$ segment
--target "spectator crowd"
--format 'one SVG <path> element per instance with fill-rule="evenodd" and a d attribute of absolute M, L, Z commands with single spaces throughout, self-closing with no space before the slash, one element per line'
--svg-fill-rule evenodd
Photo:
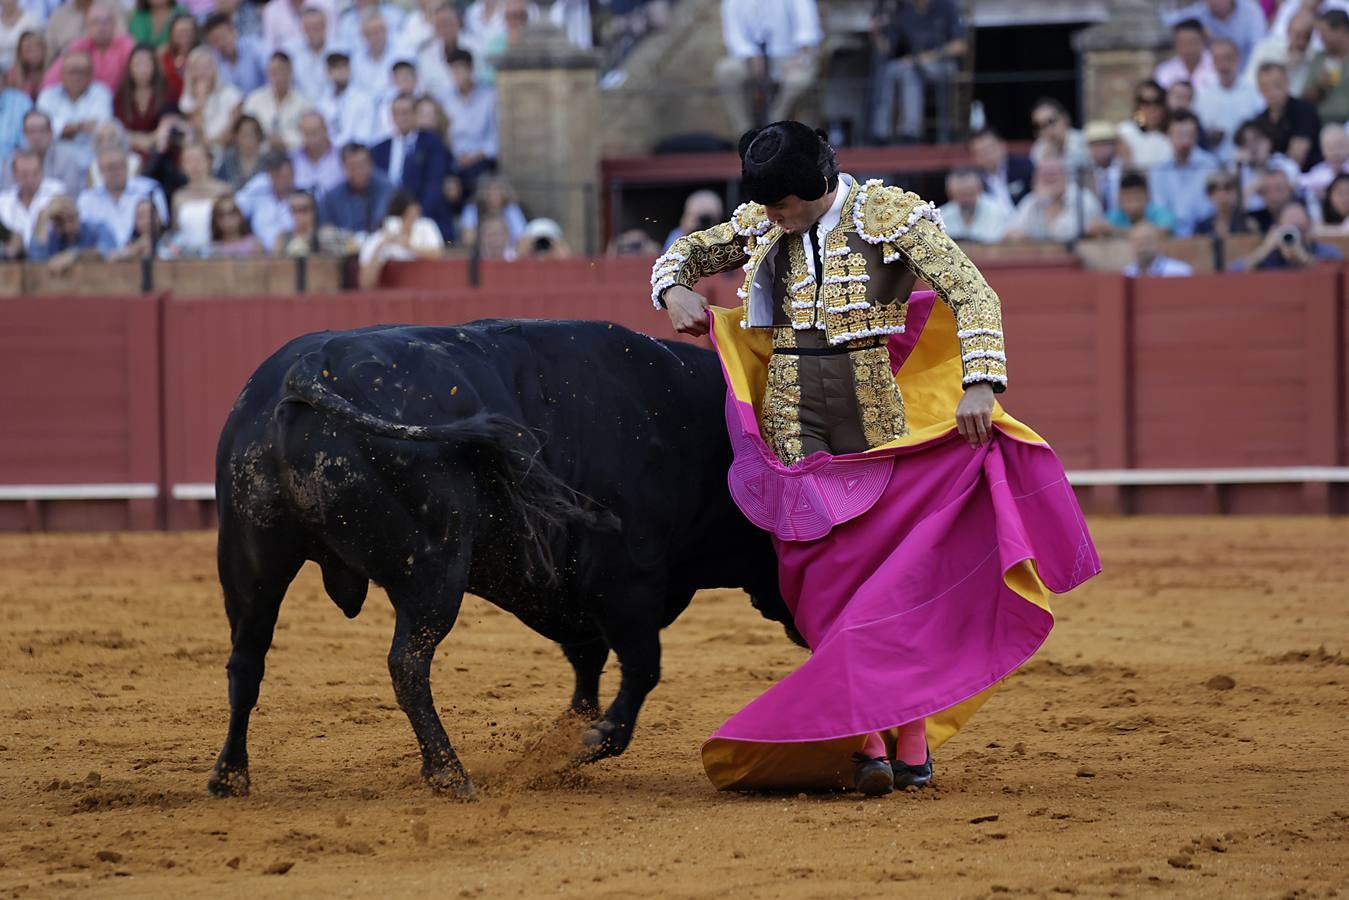
<path fill-rule="evenodd" d="M 1172 40 L 1171 52 L 1133 92 L 1133 114 L 1123 122 L 1090 120 L 1080 129 L 1059 100 L 1042 98 L 1029 111 L 1034 140 L 1027 157 L 1010 154 L 1004 141 L 990 129 L 977 130 L 968 141 L 972 165 L 948 173 L 943 216 L 952 235 L 972 242 L 1039 241 L 1064 243 L 1110 235 L 1129 238 L 1139 273 L 1182 275 L 1188 267 L 1155 252 L 1165 238 L 1203 235 L 1264 234 L 1255 256 L 1228 261 L 1228 267 L 1274 268 L 1299 265 L 1337 253 L 1317 238 L 1349 235 L 1349 0 L 1197 0 L 1163 15 Z M 954 134 L 949 94 L 967 50 L 959 0 L 879 0 L 872 23 L 873 57 L 866 140 L 876 145 L 947 140 Z M 716 72 L 734 129 L 787 116 L 813 78 L 823 35 L 816 0 L 722 0 L 726 55 Z M 757 99 L 762 106 L 754 117 L 749 103 Z"/>
<path fill-rule="evenodd" d="M 1094 119 L 1078 130 L 1061 102 L 1043 98 L 1031 108 L 1030 122 L 1035 139 L 1027 158 L 1009 154 L 1005 143 L 990 130 L 978 131 L 969 142 L 973 166 L 949 173 L 943 217 L 956 238 L 975 242 L 1032 241 L 1074 242 L 1080 239 L 1114 235 L 1128 238 L 1134 256 L 1128 274 L 1189 275 L 1190 267 L 1159 252 L 1167 237 L 1261 235 L 1253 253 L 1226 262 L 1229 269 L 1294 267 L 1340 255 L 1323 238 L 1349 235 L 1349 12 L 1347 0 L 1201 0 L 1168 15 L 1173 50 L 1133 92 L 1133 116 L 1119 123 Z"/>
<path fill-rule="evenodd" d="M 553 255 L 566 249 L 556 222 L 527 222 L 508 184 L 496 174 L 498 147 L 495 64 L 541 13 L 527 0 L 419 0 L 410 8 L 379 0 L 266 0 L 0 0 L 0 258 L 42 260 L 57 268 L 82 258 L 297 256 L 318 253 L 357 254 L 363 267 L 391 259 L 439 255 L 447 244 L 478 245 L 484 256 Z M 573 41 L 588 46 L 591 26 L 587 0 L 559 0 L 548 13 Z"/>

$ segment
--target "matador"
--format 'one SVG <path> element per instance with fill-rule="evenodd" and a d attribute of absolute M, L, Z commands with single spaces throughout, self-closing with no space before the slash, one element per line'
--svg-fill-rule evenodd
<path fill-rule="evenodd" d="M 728 419 L 736 459 L 730 478 L 733 495 L 747 515 L 775 535 L 783 594 L 813 652 L 807 664 L 727 722 L 704 748 L 704 764 L 718 788 L 850 787 L 870 796 L 927 785 L 933 776 L 931 751 L 954 732 L 1000 680 L 1039 647 L 1051 624 L 1044 590 L 1064 591 L 1099 569 L 1082 517 L 1057 460 L 1038 436 L 1003 412 L 994 399 L 1008 384 L 1000 301 L 976 266 L 945 232 L 936 206 L 909 191 L 842 173 L 824 133 L 790 120 L 747 133 L 740 141 L 744 202 L 725 223 L 679 238 L 652 268 L 652 298 L 681 333 L 712 334 L 728 380 Z M 712 309 L 693 288 L 701 279 L 742 268 L 738 310 Z M 989 477 L 989 465 L 1013 468 L 1013 482 L 1029 479 L 1054 499 L 1026 511 Z M 1006 601 L 1005 591 L 1022 602 L 1010 616 L 986 615 L 987 607 Z M 1059 578 L 1056 565 L 1067 554 L 1073 571 Z M 961 497 L 937 496 L 961 483 L 969 487 Z M 1003 552 L 1009 544 L 1026 544 L 1026 556 Z M 966 658 L 982 640 L 983 660 Z M 976 635 L 959 624 L 979 621 Z M 934 548 L 931 532 L 947 530 Z M 1006 567 L 984 565 L 999 555 Z M 1076 541 L 1058 540 L 1065 527 Z"/>

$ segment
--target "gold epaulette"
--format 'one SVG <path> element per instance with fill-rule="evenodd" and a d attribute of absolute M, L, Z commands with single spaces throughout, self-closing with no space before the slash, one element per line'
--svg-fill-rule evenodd
<path fill-rule="evenodd" d="M 935 204 L 923 200 L 918 194 L 888 185 L 875 178 L 865 183 L 859 192 L 853 207 L 853 222 L 860 236 L 871 244 L 896 243 L 919 219 L 929 219 L 942 228 L 941 216 Z"/>
<path fill-rule="evenodd" d="M 742 204 L 735 209 L 731 217 L 731 223 L 736 233 L 743 237 L 761 236 L 771 229 L 772 225 L 767 216 L 764 206 L 758 203 L 748 202 Z"/>

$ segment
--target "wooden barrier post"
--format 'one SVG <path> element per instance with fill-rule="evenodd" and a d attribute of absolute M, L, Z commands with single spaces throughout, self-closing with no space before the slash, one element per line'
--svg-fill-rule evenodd
<path fill-rule="evenodd" d="M 1094 295 L 1096 308 L 1094 337 L 1097 369 L 1097 401 L 1095 431 L 1097 445 L 1095 454 L 1097 466 L 1107 469 L 1127 469 L 1133 466 L 1133 450 L 1131 443 L 1133 413 L 1132 394 L 1134 347 L 1132 303 L 1135 281 L 1118 275 L 1102 277 L 1100 286 Z M 1130 511 L 1125 489 L 1117 485 L 1098 485 L 1093 488 L 1092 505 L 1095 512 L 1126 513 Z"/>
<path fill-rule="evenodd" d="M 1305 291 L 1306 362 L 1307 396 L 1306 464 L 1316 466 L 1333 466 L 1339 463 L 1341 438 L 1345 424 L 1340 417 L 1344 407 L 1341 390 L 1344 367 L 1341 320 L 1344 294 L 1344 272 L 1341 268 L 1331 272 L 1315 272 L 1318 289 Z M 1329 513 L 1333 510 L 1331 484 L 1308 482 L 1302 488 L 1309 512 Z"/>

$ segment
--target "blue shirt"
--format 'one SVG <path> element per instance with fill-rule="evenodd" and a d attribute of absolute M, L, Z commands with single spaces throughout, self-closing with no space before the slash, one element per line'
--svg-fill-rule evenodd
<path fill-rule="evenodd" d="M 270 176 L 264 172 L 257 175 L 236 193 L 235 199 L 241 211 L 248 216 L 253 233 L 262 244 L 266 253 L 271 253 L 278 235 L 294 228 L 293 218 L 290 211 L 287 197 L 277 197 L 273 191 Z"/>
<path fill-rule="evenodd" d="M 1149 264 L 1146 270 L 1141 272 L 1137 263 L 1131 263 L 1124 267 L 1122 274 L 1127 277 L 1134 278 L 1144 275 L 1154 277 L 1187 277 L 1193 274 L 1192 266 L 1182 261 L 1162 255 L 1157 255 Z"/>
<path fill-rule="evenodd" d="M 393 190 L 392 186 L 382 174 L 374 172 L 366 189 L 357 193 L 344 181 L 324 193 L 319 203 L 319 224 L 334 226 L 342 230 L 358 234 L 364 234 L 378 229 L 382 224 Z"/>
<path fill-rule="evenodd" d="M 1175 220 L 1174 233 L 1183 237 L 1193 234 L 1197 224 L 1212 215 L 1213 209 L 1205 189 L 1205 175 L 1219 167 L 1214 155 L 1196 147 L 1192 150 L 1186 163 L 1182 164 L 1172 161 L 1154 167 L 1149 174 L 1149 191 L 1153 200 L 1170 211 Z"/>
<path fill-rule="evenodd" d="M 124 246 L 130 242 L 135 226 L 135 209 L 139 201 L 147 196 L 151 198 L 162 222 L 168 222 L 168 211 L 163 192 L 157 182 L 141 176 L 130 177 L 120 197 L 115 200 L 105 186 L 87 188 L 78 196 L 77 209 L 82 222 L 92 225 L 104 225 L 112 233 L 119 247 Z"/>
<path fill-rule="evenodd" d="M 22 126 L 23 118 L 33 105 L 31 99 L 23 92 L 10 88 L 0 91 L 0 157 L 6 157 L 23 143 Z"/>
<path fill-rule="evenodd" d="M 1142 220 L 1168 232 L 1172 231 L 1175 226 L 1174 217 L 1168 209 L 1150 201 L 1146 206 Z M 1106 218 L 1108 223 L 1117 228 L 1128 228 L 1136 223 L 1131 222 L 1122 209 L 1117 206 L 1107 213 Z"/>
<path fill-rule="evenodd" d="M 78 236 L 72 241 L 61 236 L 54 227 L 49 226 L 49 232 L 44 240 L 34 239 L 27 249 L 27 256 L 30 261 L 41 262 L 67 250 L 79 250 L 94 249 L 105 255 L 117 249 L 119 245 L 116 238 L 106 225 L 99 223 L 81 222 Z"/>
<path fill-rule="evenodd" d="M 240 36 L 236 40 L 236 60 L 232 63 L 223 58 L 218 52 L 216 56 L 220 79 L 224 83 L 231 84 L 246 95 L 264 85 L 266 81 L 266 63 L 261 48 L 256 39 Z"/>

